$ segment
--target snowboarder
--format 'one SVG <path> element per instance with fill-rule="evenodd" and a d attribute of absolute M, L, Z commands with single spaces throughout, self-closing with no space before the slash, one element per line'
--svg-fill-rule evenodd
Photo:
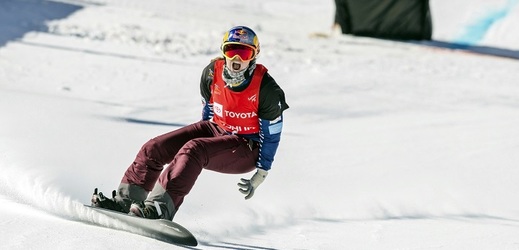
<path fill-rule="evenodd" d="M 112 198 L 107 198 L 101 193 L 96 192 L 92 198 L 92 205 L 131 214 L 136 216 L 153 219 L 160 218 L 172 220 L 182 203 L 185 196 L 189 193 L 202 169 L 206 169 L 229 174 L 241 174 L 256 170 L 250 179 L 242 179 L 238 185 L 246 200 L 251 198 L 260 184 L 264 181 L 270 169 L 280 141 L 283 121 L 283 111 L 288 108 L 283 91 L 268 72 L 265 66 L 255 63 L 260 50 L 260 46 L 258 38 L 253 30 L 244 26 L 236 26 L 226 32 L 220 48 L 223 56 L 213 59 L 203 70 L 200 83 L 203 107 L 201 121 L 186 126 L 154 138 L 144 144 L 133 162 L 125 172 L 117 191 L 112 191 Z"/>

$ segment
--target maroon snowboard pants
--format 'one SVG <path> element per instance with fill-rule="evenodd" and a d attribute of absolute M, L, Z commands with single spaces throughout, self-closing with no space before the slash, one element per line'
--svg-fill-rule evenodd
<path fill-rule="evenodd" d="M 180 207 L 184 198 L 191 190 L 202 169 L 207 169 L 222 173 L 235 174 L 247 173 L 254 170 L 259 150 L 256 142 L 251 148 L 249 141 L 236 135 L 230 135 L 213 122 L 207 121 L 201 121 L 151 139 L 143 145 L 135 160 L 126 171 L 121 182 L 139 186 L 150 192 L 157 182 L 164 188 L 173 201 L 176 211 Z M 165 164 L 169 165 L 164 169 Z"/>

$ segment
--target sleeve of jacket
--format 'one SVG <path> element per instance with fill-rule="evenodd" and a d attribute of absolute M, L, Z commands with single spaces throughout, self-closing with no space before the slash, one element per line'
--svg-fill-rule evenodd
<path fill-rule="evenodd" d="M 206 66 L 202 72 L 200 82 L 200 88 L 201 98 L 203 107 L 202 110 L 202 120 L 210 120 L 213 116 L 213 106 L 211 102 L 210 104 L 211 92 L 210 87 L 212 83 L 213 79 L 214 65 L 214 61 L 213 61 L 208 65 Z"/>
<path fill-rule="evenodd" d="M 280 141 L 282 128 L 283 124 L 283 116 L 281 115 L 276 119 L 271 121 L 269 120 L 260 119 L 260 148 L 259 157 L 257 163 L 257 167 L 266 170 L 270 170 Z"/>
<path fill-rule="evenodd" d="M 277 84 L 271 76 L 267 72 L 262 81 L 262 86 L 260 90 L 260 100 L 259 115 L 260 129 L 259 156 L 256 167 L 266 170 L 270 170 L 278 147 L 280 142 L 283 123 L 283 111 L 289 108 L 285 100 L 285 96 L 283 91 Z"/>

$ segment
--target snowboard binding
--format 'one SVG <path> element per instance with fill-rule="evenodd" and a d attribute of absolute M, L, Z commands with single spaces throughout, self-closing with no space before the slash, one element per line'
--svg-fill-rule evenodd
<path fill-rule="evenodd" d="M 108 198 L 101 192 L 98 193 L 98 188 L 95 188 L 91 200 L 91 206 L 94 207 L 98 207 L 116 211 L 124 213 L 127 213 L 120 204 L 118 204 L 115 198 L 116 196 L 116 192 L 114 189 L 112 192 L 112 198 Z"/>

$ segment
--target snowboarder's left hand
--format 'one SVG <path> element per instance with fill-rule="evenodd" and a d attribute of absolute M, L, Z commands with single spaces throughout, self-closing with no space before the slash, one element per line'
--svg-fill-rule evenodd
<path fill-rule="evenodd" d="M 265 179 L 268 173 L 268 171 L 258 168 L 256 173 L 253 175 L 251 179 L 247 179 L 241 178 L 241 183 L 238 183 L 239 188 L 240 187 L 239 191 L 244 194 L 246 195 L 244 199 L 249 199 L 253 196 L 256 189 Z"/>

